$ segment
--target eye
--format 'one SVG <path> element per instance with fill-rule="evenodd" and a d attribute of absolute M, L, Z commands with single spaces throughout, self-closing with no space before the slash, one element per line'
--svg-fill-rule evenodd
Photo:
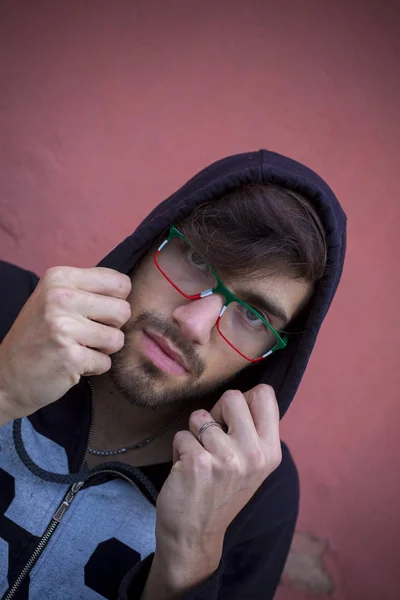
<path fill-rule="evenodd" d="M 203 273 L 207 273 L 209 270 L 209 265 L 206 263 L 204 261 L 192 248 L 188 248 L 187 251 L 187 258 L 190 264 L 198 270 L 202 272 Z"/>
<path fill-rule="evenodd" d="M 246 308 L 246 310 L 245 314 L 246 318 L 250 321 L 255 321 L 260 320 L 253 312 Z"/>
<path fill-rule="evenodd" d="M 264 322 L 253 312 L 248 308 L 240 304 L 240 308 L 243 316 L 251 327 L 255 328 L 264 326 Z"/>

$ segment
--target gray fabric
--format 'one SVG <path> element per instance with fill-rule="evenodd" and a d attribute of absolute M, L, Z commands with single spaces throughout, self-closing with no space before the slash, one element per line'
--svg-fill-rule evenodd
<path fill-rule="evenodd" d="M 114 479 L 105 483 L 86 488 L 79 491 L 30 575 L 30 589 L 29 598 L 36 599 L 68 600 L 79 598 L 92 599 L 105 598 L 85 585 L 85 565 L 101 543 L 114 538 L 137 552 L 142 560 L 155 550 L 155 508 L 132 484 L 120 479 Z M 25 467 L 16 452 L 12 435 L 12 423 L 0 428 L 0 468 L 15 479 L 15 495 L 5 514 L 7 518 L 35 536 L 42 536 L 56 510 L 62 501 L 69 486 L 47 482 L 42 480 Z M 43 468 L 57 472 L 66 472 L 67 464 L 64 449 L 35 431 L 27 418 L 23 420 L 23 434 L 24 444 L 28 452 Z M 8 544 L 0 537 L 0 562 L 2 569 L 0 576 L 0 597 L 7 591 Z"/>
<path fill-rule="evenodd" d="M 31 572 L 30 597 L 44 599 L 54 600 L 54 583 L 57 587 L 57 600 L 67 600 L 78 598 L 84 588 L 84 600 L 103 598 L 96 592 L 85 587 L 84 567 L 99 544 L 113 538 L 136 550 L 143 559 L 155 550 L 155 508 L 130 484 L 122 480 L 113 480 L 104 484 L 84 489 L 78 493 L 38 562 Z"/>

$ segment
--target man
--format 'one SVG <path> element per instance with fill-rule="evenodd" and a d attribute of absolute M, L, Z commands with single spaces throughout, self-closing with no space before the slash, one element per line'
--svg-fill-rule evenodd
<path fill-rule="evenodd" d="M 289 549 L 298 512 L 298 482 L 295 466 L 286 446 L 279 441 L 279 422 L 295 394 L 322 323 L 340 280 L 345 250 L 345 216 L 331 190 L 314 172 L 289 159 L 264 150 L 226 158 L 206 168 L 160 205 L 95 269 L 55 267 L 41 278 L 1 262 L 0 377 L 0 468 L 1 502 L 0 539 L 0 596 L 3 600 L 93 598 L 158 600 L 181 599 L 266 599 L 274 596 Z"/>

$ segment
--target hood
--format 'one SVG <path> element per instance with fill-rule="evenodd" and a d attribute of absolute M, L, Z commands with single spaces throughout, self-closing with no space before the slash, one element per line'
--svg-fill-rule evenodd
<path fill-rule="evenodd" d="M 313 205 L 320 218 L 326 233 L 328 257 L 326 277 L 317 284 L 314 295 L 305 313 L 302 325 L 302 333 L 292 337 L 284 350 L 278 351 L 257 365 L 243 371 L 229 383 L 229 387 L 245 391 L 263 382 L 274 387 L 282 418 L 295 395 L 312 352 L 320 328 L 335 294 L 342 272 L 346 242 L 346 216 L 332 190 L 315 172 L 294 160 L 270 151 L 262 150 L 231 156 L 215 162 L 198 173 L 177 191 L 162 202 L 150 213 L 134 232 L 108 254 L 98 265 L 114 269 L 126 274 L 130 272 L 140 258 L 149 250 L 156 240 L 171 224 L 188 216 L 197 205 L 212 201 L 244 184 L 257 183 L 276 183 L 303 194 Z"/>

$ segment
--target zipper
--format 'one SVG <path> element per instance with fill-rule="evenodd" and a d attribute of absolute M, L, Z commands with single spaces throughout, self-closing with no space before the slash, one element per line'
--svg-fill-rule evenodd
<path fill-rule="evenodd" d="M 84 481 L 81 481 L 74 484 L 70 487 L 61 503 L 54 514 L 47 528 L 31 556 L 20 573 L 12 586 L 10 587 L 1 600 L 10 600 L 14 598 L 22 583 L 33 567 L 47 545 L 52 536 L 79 489 L 84 485 Z"/>
<path fill-rule="evenodd" d="M 147 500 L 146 496 L 143 493 L 133 480 L 127 475 L 115 469 L 102 469 L 100 470 L 92 471 L 88 476 L 86 480 L 87 481 L 95 476 L 106 473 L 107 474 L 114 474 L 118 476 L 119 478 L 123 479 L 132 485 L 140 494 L 142 496 Z"/>
<path fill-rule="evenodd" d="M 92 435 L 94 426 L 95 413 L 94 391 L 92 382 L 88 378 L 88 385 L 89 383 L 91 398 L 90 396 L 91 404 L 91 416 L 89 429 L 86 447 L 82 462 L 79 470 L 82 470 L 85 464 L 88 452 L 90 445 Z"/>
<path fill-rule="evenodd" d="M 145 497 L 140 489 L 129 476 L 116 470 L 110 469 L 103 469 L 94 471 L 88 475 L 85 481 L 78 482 L 72 485 L 66 493 L 61 503 L 55 512 L 48 526 L 35 549 L 13 584 L 6 592 L 0 600 L 12 600 L 15 596 L 24 580 L 29 574 L 46 547 L 51 538 L 71 504 L 76 494 L 88 480 L 101 473 L 114 474 L 130 483 L 144 497 Z M 95 412 L 94 393 L 92 383 L 88 380 L 91 392 L 91 419 L 86 448 L 80 470 L 82 470 L 85 464 L 93 430 Z"/>
<path fill-rule="evenodd" d="M 0 600 L 12 600 L 19 589 L 23 581 L 30 572 L 41 555 L 70 505 L 76 494 L 81 488 L 86 481 L 81 481 L 74 484 L 70 487 L 61 503 L 55 512 L 46 530 L 40 540 L 33 553 L 18 576 L 14 583 Z M 89 378 L 88 382 L 91 394 L 91 417 L 86 448 L 81 465 L 79 470 L 81 471 L 85 464 L 93 430 L 95 412 L 94 393 L 92 384 Z"/>
<path fill-rule="evenodd" d="M 74 484 L 70 487 L 54 514 L 47 528 L 31 556 L 23 568 L 12 586 L 7 591 L 1 600 L 12 600 L 15 596 L 24 580 L 30 572 L 43 552 L 62 519 L 70 506 L 76 494 L 88 480 L 101 473 L 114 474 L 126 481 L 136 488 L 143 497 L 145 497 L 140 489 L 129 476 L 114 469 L 102 469 L 90 473 L 85 481 L 81 481 Z"/>

